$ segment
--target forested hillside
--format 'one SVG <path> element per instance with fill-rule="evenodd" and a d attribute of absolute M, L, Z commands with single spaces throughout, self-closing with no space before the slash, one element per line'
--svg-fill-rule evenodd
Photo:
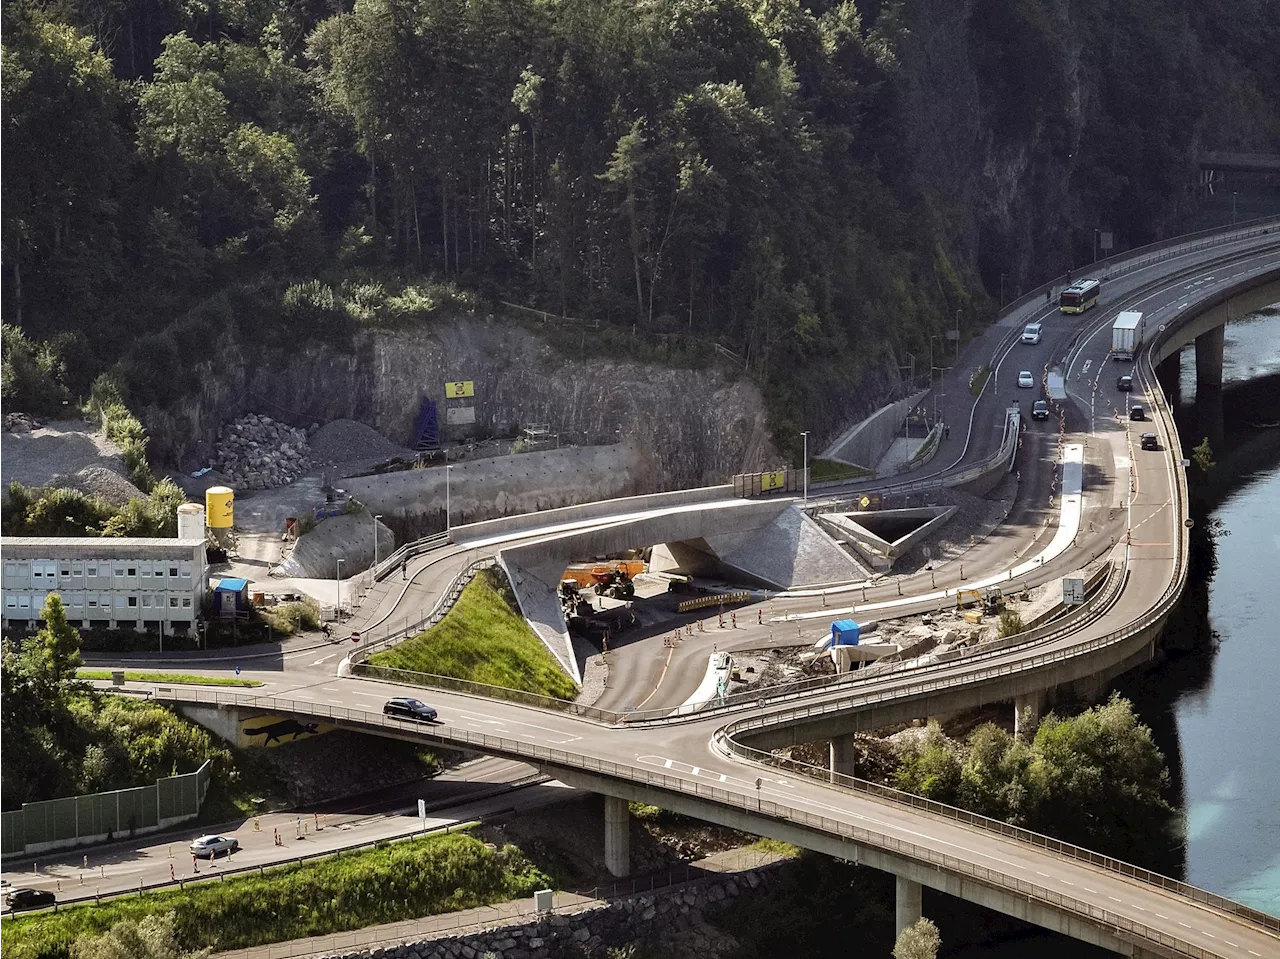
<path fill-rule="evenodd" d="M 35 382 L 60 377 L 74 397 L 114 363 L 130 406 L 171 404 L 191 389 L 189 343 L 216 344 L 222 337 L 282 351 L 314 339 L 342 348 L 362 326 L 425 324 L 438 309 L 507 300 L 702 342 L 714 340 L 741 354 L 770 401 L 776 429 L 822 412 L 824 397 L 891 369 L 956 321 L 972 330 L 992 316 L 1003 273 L 1008 294 L 1089 259 L 1095 228 L 1114 230 L 1122 248 L 1159 237 L 1194 198 L 1195 156 L 1200 149 L 1280 150 L 1280 15 L 1267 0 L 649 0 L 257 0 L 217 3 L 206 0 L 18 0 L 3 9 L 3 316 L 39 342 L 15 361 L 6 337 L 6 398 L 32 408 L 61 395 Z"/>

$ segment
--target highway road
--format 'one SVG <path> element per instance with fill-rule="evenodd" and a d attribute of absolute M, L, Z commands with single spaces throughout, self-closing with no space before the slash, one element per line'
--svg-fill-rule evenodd
<path fill-rule="evenodd" d="M 415 800 L 422 798 L 429 808 L 424 828 L 433 831 L 511 810 L 526 811 L 565 798 L 571 791 L 521 761 L 483 756 L 450 769 L 410 790 L 395 789 L 391 798 L 371 797 L 359 806 L 342 806 L 342 811 L 306 810 L 272 813 L 221 824 L 187 828 L 83 850 L 50 852 L 6 867 L 1 877 L 13 887 L 26 886 L 54 890 L 62 904 L 99 895 L 112 895 L 170 882 L 234 873 L 284 861 L 405 837 L 423 831 Z M 231 857 L 194 862 L 187 847 L 192 839 L 207 834 L 234 836 L 242 848 Z"/>
<path fill-rule="evenodd" d="M 807 693 L 668 721 L 613 723 L 432 689 L 427 698 L 440 709 L 441 723 L 424 729 L 381 717 L 381 703 L 392 694 L 422 690 L 358 678 L 333 679 L 326 663 L 245 674 L 271 684 L 249 694 L 203 689 L 158 689 L 156 698 L 175 701 L 224 702 L 326 719 L 348 728 L 471 748 L 536 764 L 559 775 L 575 772 L 623 795 L 635 789 L 701 805 L 709 819 L 719 810 L 757 812 L 760 831 L 785 825 L 807 832 L 816 846 L 837 837 L 1043 904 L 1146 944 L 1162 943 L 1179 955 L 1280 956 L 1280 939 L 1250 916 L 1194 891 L 1171 888 L 974 823 L 749 761 L 751 743 L 763 737 L 810 734 L 820 726 L 895 703 L 933 702 L 946 695 L 1006 689 L 1011 681 L 1034 682 L 1056 670 L 1120 655 L 1137 624 L 1155 628 L 1181 588 L 1183 511 L 1177 437 L 1159 403 L 1149 363 L 1133 364 L 1140 397 L 1157 410 L 1154 424 L 1132 424 L 1095 403 L 1093 418 L 1077 404 L 1066 407 L 1066 442 L 1083 448 L 1085 491 L 1075 544 L 1024 578 L 1045 583 L 1102 556 L 1129 564 L 1123 590 L 1100 616 L 1080 628 L 1034 643 L 916 669 L 846 680 Z M 1163 284 L 1146 274 L 1133 290 L 1104 286 L 1104 306 L 1077 321 L 1054 314 L 1045 321 L 1050 332 L 1037 348 L 1007 342 L 1024 320 L 1002 320 L 989 393 L 972 406 L 973 420 L 960 461 L 995 442 L 994 418 L 1018 394 L 1015 373 L 1064 358 L 1073 398 L 1096 394 L 1121 409 L 1109 360 L 1109 321 L 1119 303 L 1157 317 L 1177 315 L 1221 287 L 1276 267 L 1276 249 L 1256 240 L 1198 251 L 1192 258 L 1166 261 L 1159 271 L 1176 277 Z M 1044 550 L 1055 534 L 1046 482 L 1060 480 L 1054 435 L 1043 428 L 1028 436 L 1032 461 L 1009 527 L 975 552 L 968 578 L 1003 575 L 1016 564 L 1012 554 Z M 412 561 L 407 583 L 388 582 L 373 591 L 361 615 L 372 629 L 419 612 L 481 551 L 497 549 L 499 542 L 473 542 L 446 547 Z M 933 584 L 924 574 L 867 589 L 865 606 L 896 602 L 899 584 L 909 604 L 962 582 Z M 771 615 L 817 614 L 834 594 L 774 600 Z M 644 691 L 652 681 L 652 668 L 637 668 L 610 681 Z M 1135 434 L 1149 429 L 1160 434 L 1163 453 L 1138 450 Z M 546 528 L 520 535 L 523 541 L 557 532 Z M 664 702 L 669 707 L 683 691 L 677 682 Z M 853 609 L 864 608 L 859 589 Z"/>

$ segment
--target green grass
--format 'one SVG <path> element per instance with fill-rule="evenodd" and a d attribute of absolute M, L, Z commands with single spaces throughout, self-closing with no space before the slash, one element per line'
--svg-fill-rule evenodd
<path fill-rule="evenodd" d="M 371 665 L 440 675 L 570 700 L 577 692 L 574 684 L 516 610 L 503 574 L 497 570 L 484 570 L 471 581 L 444 620 L 422 633 L 370 658 Z"/>
<path fill-rule="evenodd" d="M 479 839 L 462 832 L 397 843 L 372 850 L 215 882 L 197 883 L 185 889 L 128 897 L 5 921 L 4 947 L 5 959 L 65 959 L 78 936 L 99 934 L 124 919 L 140 920 L 149 914 L 174 912 L 178 942 L 183 949 L 237 949 L 466 909 L 527 896 L 550 882 L 514 845 L 492 852 Z"/>
<path fill-rule="evenodd" d="M 764 853 L 770 853 L 789 858 L 798 858 L 801 854 L 801 849 L 795 845 L 771 838 L 761 837 L 754 841 L 749 848 Z"/>
<path fill-rule="evenodd" d="M 810 481 L 814 483 L 829 481 L 852 480 L 872 475 L 872 470 L 831 460 L 817 458 L 810 460 Z"/>
<path fill-rule="evenodd" d="M 989 366 L 983 365 L 971 377 L 969 386 L 971 394 L 976 397 L 980 395 L 984 387 L 992 372 Z"/>
<path fill-rule="evenodd" d="M 126 681 L 136 682 L 245 687 L 254 687 L 263 685 L 262 681 L 223 677 L 216 677 L 187 674 L 124 671 L 124 677 Z M 78 669 L 77 679 L 88 681 L 108 681 L 112 679 L 112 670 Z"/>

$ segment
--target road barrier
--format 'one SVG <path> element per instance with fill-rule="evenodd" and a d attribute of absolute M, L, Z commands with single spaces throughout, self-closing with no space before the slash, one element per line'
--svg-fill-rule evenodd
<path fill-rule="evenodd" d="M 743 591 L 734 593 L 712 594 L 680 602 L 677 606 L 677 611 L 681 613 L 712 607 L 750 602 L 753 596 L 750 592 Z"/>

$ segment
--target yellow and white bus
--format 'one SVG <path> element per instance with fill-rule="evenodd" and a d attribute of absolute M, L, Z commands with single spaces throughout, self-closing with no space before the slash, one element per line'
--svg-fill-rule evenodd
<path fill-rule="evenodd" d="M 1097 304 L 1100 296 L 1101 288 L 1101 282 L 1095 279 L 1082 279 L 1065 288 L 1060 294 L 1059 303 L 1059 310 L 1063 313 L 1081 313 Z"/>

